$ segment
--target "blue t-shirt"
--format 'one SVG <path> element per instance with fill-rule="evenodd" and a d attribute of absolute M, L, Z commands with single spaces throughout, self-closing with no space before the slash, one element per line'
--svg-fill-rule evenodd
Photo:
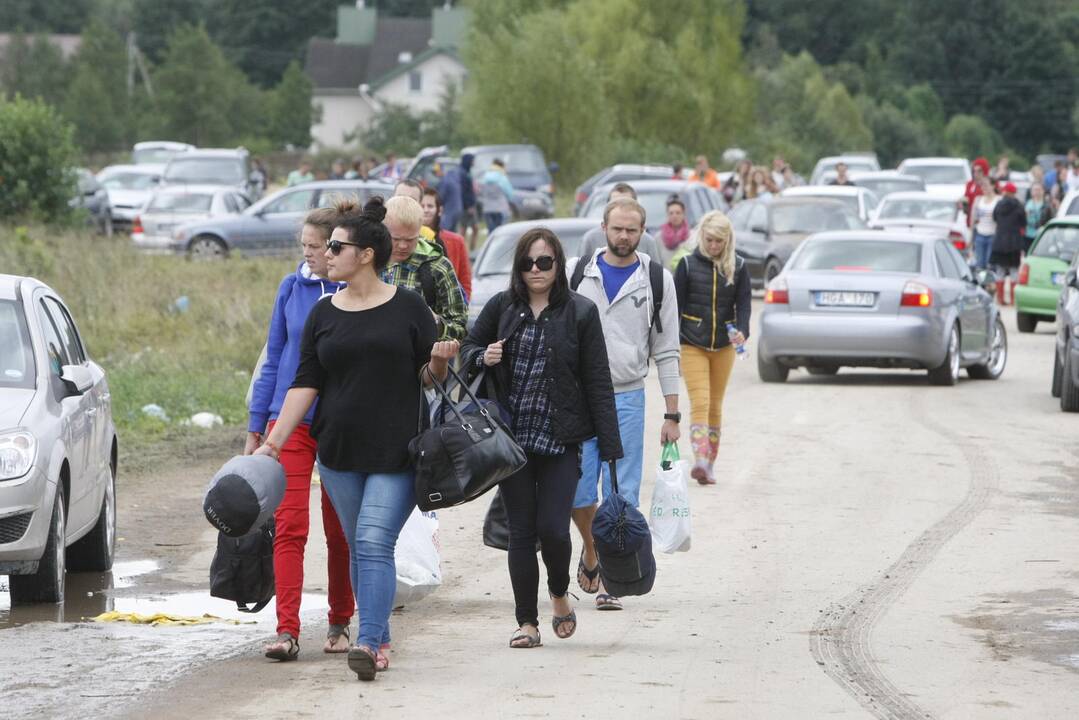
<path fill-rule="evenodd" d="M 618 267 L 612 266 L 605 262 L 603 253 L 597 259 L 597 265 L 602 275 L 604 287 L 609 303 L 617 296 L 620 290 L 625 283 L 634 273 L 640 265 L 639 259 L 629 266 L 625 267 Z"/>

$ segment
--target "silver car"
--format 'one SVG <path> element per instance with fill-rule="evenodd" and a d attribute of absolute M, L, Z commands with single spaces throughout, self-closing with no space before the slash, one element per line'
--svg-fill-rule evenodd
<path fill-rule="evenodd" d="M 158 188 L 140 212 L 132 229 L 132 241 L 137 248 L 150 252 L 183 252 L 187 248 L 177 247 L 172 234 L 182 224 L 242 213 L 250 204 L 246 196 L 233 187 L 192 185 Z"/>
<path fill-rule="evenodd" d="M 45 285 L 31 278 L 0 274 L 0 574 L 10 574 L 9 589 L 12 603 L 63 602 L 66 570 L 107 571 L 112 567 L 116 530 L 115 483 L 118 445 L 105 373 L 88 356 L 72 317 L 58 295 Z"/>
<path fill-rule="evenodd" d="M 794 253 L 783 272 L 770 283 L 766 291 L 757 352 L 759 376 L 766 382 L 784 382 L 792 368 L 806 367 L 811 374 L 833 375 L 843 366 L 927 369 L 931 384 L 955 385 L 964 366 L 972 379 L 996 379 L 1002 374 L 1008 357 L 1005 328 L 991 294 L 976 279 L 956 248 L 943 238 L 921 234 L 865 230 L 823 233 L 809 237 Z M 982 282 L 990 286 L 992 275 L 985 275 Z"/>
<path fill-rule="evenodd" d="M 134 165 L 114 165 L 105 168 L 97 174 L 96 179 L 107 189 L 112 219 L 114 226 L 129 227 L 140 210 L 159 183 L 164 169 L 164 164 L 148 164 Z"/>

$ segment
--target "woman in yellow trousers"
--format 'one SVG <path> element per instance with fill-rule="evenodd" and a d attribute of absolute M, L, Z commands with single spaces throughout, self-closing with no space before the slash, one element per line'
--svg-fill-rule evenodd
<path fill-rule="evenodd" d="M 701 219 L 687 243 L 695 248 L 678 262 L 675 272 L 675 284 L 680 315 L 681 365 L 691 403 L 691 443 L 695 461 L 690 475 L 702 485 L 715 484 L 714 467 L 720 444 L 723 399 L 736 355 L 732 342 L 742 345 L 749 336 L 751 304 L 751 287 L 749 274 L 743 260 L 736 255 L 734 232 L 729 219 L 722 212 L 712 211 Z M 728 334 L 727 323 L 735 325 L 736 332 Z"/>

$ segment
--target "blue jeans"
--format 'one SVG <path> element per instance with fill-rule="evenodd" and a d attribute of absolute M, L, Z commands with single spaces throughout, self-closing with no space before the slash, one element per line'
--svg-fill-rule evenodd
<path fill-rule="evenodd" d="M 400 532 L 416 504 L 412 471 L 390 474 L 372 474 L 332 470 L 319 462 L 318 466 L 322 484 L 328 494 L 340 520 L 350 552 L 350 575 L 359 618 L 359 631 L 356 643 L 377 651 L 380 645 L 390 642 L 389 623 L 396 587 L 394 550 Z"/>
<path fill-rule="evenodd" d="M 492 232 L 504 223 L 504 217 L 503 213 L 484 213 L 484 217 L 488 233 Z"/>
<path fill-rule="evenodd" d="M 992 236 L 982 235 L 974 231 L 973 238 L 975 261 L 975 269 L 984 269 L 988 267 L 991 253 L 993 238 Z"/>
<path fill-rule="evenodd" d="M 619 490 L 619 494 L 634 506 L 638 506 L 643 467 L 645 391 L 641 389 L 615 394 L 615 401 L 624 456 L 616 462 Z M 594 438 L 582 444 L 581 475 L 574 500 L 574 508 L 588 507 L 598 503 L 598 483 L 602 472 L 603 496 L 607 497 L 611 491 L 611 485 L 608 465 L 599 461 L 598 441 Z"/>

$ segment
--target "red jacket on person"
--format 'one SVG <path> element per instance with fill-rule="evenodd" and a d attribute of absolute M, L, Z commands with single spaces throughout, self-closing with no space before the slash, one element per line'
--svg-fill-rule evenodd
<path fill-rule="evenodd" d="M 471 269 L 468 250 L 463 237 L 459 234 L 446 230 L 441 230 L 439 236 L 445 247 L 447 257 L 453 266 L 459 281 L 464 290 L 467 297 L 471 298 Z"/>

